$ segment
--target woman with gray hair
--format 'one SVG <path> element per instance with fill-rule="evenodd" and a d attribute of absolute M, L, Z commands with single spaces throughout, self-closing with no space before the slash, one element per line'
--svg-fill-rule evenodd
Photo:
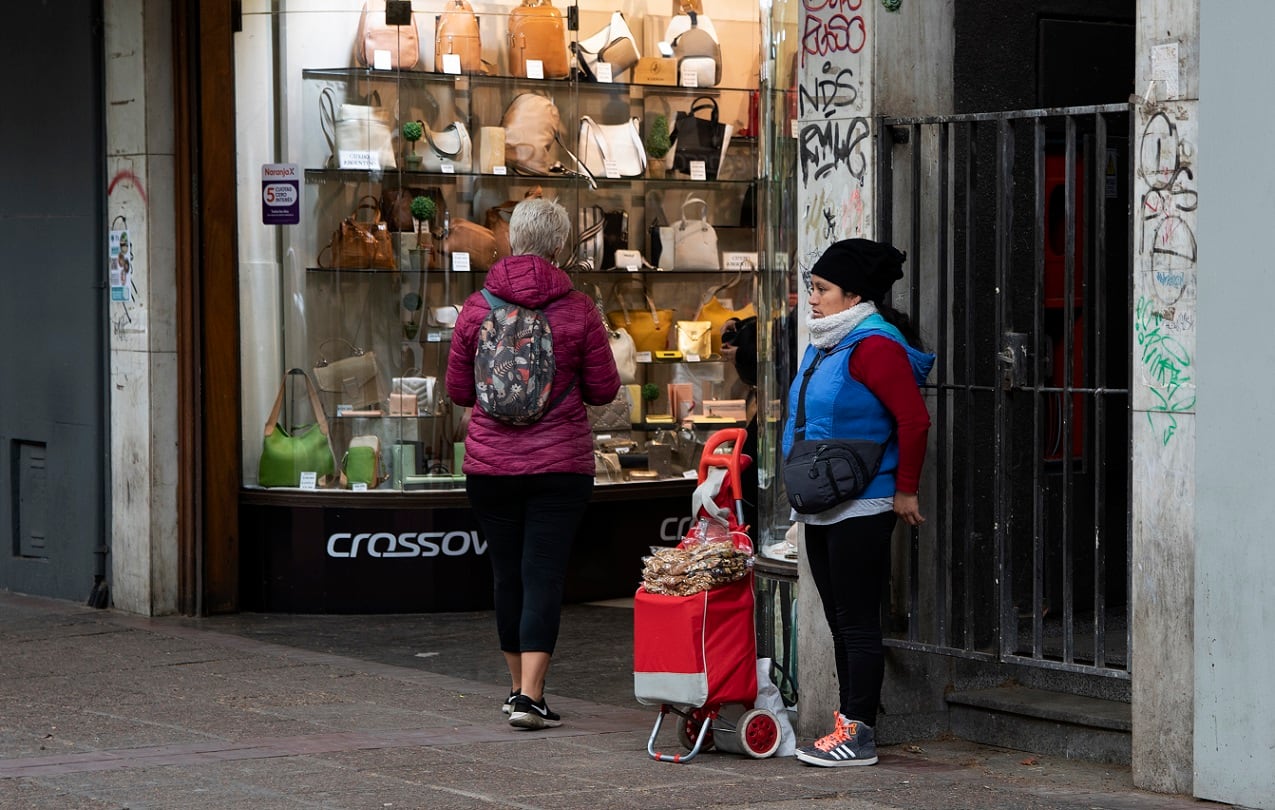
<path fill-rule="evenodd" d="M 570 218 L 561 204 L 537 197 L 519 202 L 510 219 L 511 256 L 498 261 L 488 272 L 483 286 L 491 295 L 506 302 L 542 311 L 550 326 L 555 367 L 548 409 L 538 421 L 523 425 L 508 424 L 475 406 L 466 434 L 464 469 L 468 498 L 485 537 L 493 573 L 497 636 L 511 679 L 511 693 L 501 708 L 515 728 L 537 729 L 562 725 L 559 715 L 549 709 L 544 698 L 545 678 L 557 639 L 567 566 L 574 537 L 589 503 L 594 482 L 593 438 L 584 405 L 602 405 L 614 400 L 621 384 L 606 330 L 593 299 L 574 289 L 569 275 L 553 263 L 571 236 Z M 466 299 L 453 333 L 446 374 L 447 395 L 459 406 L 472 407 L 477 401 L 475 362 L 480 328 L 492 308 L 481 289 Z"/>

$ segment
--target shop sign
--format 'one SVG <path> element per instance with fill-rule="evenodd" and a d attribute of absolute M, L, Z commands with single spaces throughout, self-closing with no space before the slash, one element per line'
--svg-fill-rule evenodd
<path fill-rule="evenodd" d="M 486 552 L 487 543 L 479 538 L 477 531 L 454 530 L 445 532 L 406 532 L 397 534 L 390 532 L 338 532 L 330 535 L 327 542 L 327 557 L 340 559 L 369 558 L 420 558 L 480 556 Z"/>
<path fill-rule="evenodd" d="M 297 164 L 287 164 L 271 163 L 262 165 L 261 179 L 262 187 L 262 220 L 264 225 L 294 225 L 300 222 L 300 174 Z"/>

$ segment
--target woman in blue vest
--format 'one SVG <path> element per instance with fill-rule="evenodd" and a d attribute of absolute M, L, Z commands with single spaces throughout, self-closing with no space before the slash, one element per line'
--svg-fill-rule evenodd
<path fill-rule="evenodd" d="M 930 421 L 919 387 L 931 369 L 935 357 L 922 351 L 920 340 L 905 315 L 894 310 L 887 299 L 891 285 L 901 277 L 905 255 L 891 245 L 864 239 L 849 239 L 833 243 L 813 266 L 808 346 L 790 390 L 783 444 L 785 458 L 792 450 L 799 410 L 804 418 L 804 439 L 868 439 L 886 446 L 879 470 L 860 495 L 814 514 L 793 513 L 793 519 L 805 523 L 805 554 L 832 635 L 840 701 L 831 733 L 797 751 L 798 760 L 816 766 L 872 765 L 877 762 L 874 730 L 884 674 L 881 603 L 888 577 L 891 537 L 898 518 L 913 527 L 925 521 L 919 510 L 917 491 Z M 798 408 L 804 376 L 814 366 L 804 393 L 804 408 Z"/>

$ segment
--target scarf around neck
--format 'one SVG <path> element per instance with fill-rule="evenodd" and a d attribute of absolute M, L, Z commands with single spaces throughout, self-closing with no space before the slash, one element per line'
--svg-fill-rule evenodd
<path fill-rule="evenodd" d="M 820 318 L 811 319 L 808 325 L 811 344 L 820 349 L 828 349 L 835 346 L 868 317 L 878 311 L 876 305 L 869 301 L 863 301 L 845 310 Z"/>

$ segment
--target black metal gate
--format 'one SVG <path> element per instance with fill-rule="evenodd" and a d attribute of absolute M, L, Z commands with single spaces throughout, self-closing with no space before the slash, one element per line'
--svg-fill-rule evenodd
<path fill-rule="evenodd" d="M 1103 106 L 909 119 L 878 119 L 878 234 L 908 251 L 912 285 L 909 309 L 939 361 L 927 390 L 935 423 L 921 497 L 929 521 L 896 546 L 889 645 L 972 658 L 1128 678 L 1130 341 L 1130 108 L 1126 105 Z"/>

